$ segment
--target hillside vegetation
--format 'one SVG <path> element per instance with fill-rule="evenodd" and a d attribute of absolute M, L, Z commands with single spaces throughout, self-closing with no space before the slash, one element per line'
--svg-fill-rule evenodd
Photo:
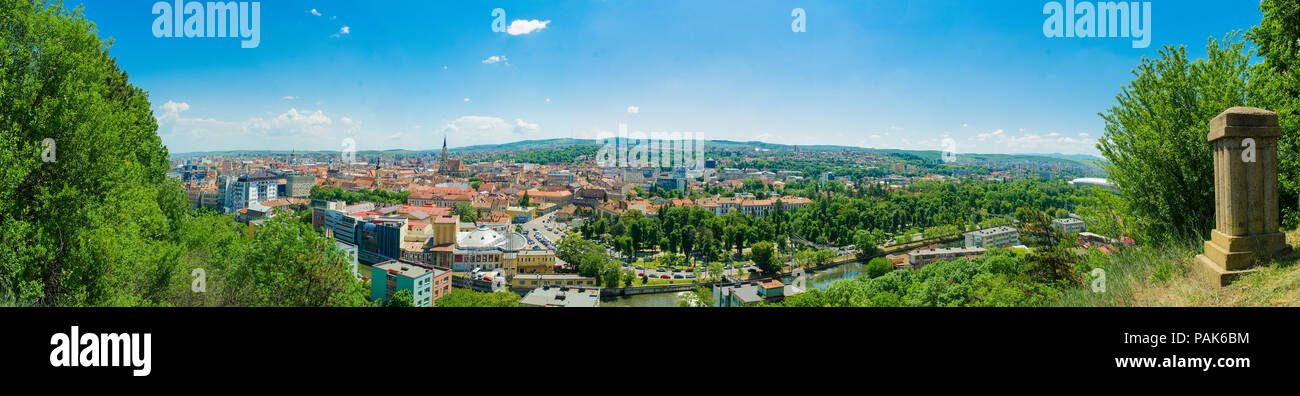
<path fill-rule="evenodd" d="M 1089 256 L 1091 266 L 1106 270 L 1106 287 L 1104 292 L 1094 292 L 1092 284 L 1072 288 L 1063 293 L 1059 301 L 1049 305 L 1074 306 L 1110 306 L 1114 307 L 1143 306 L 1173 307 L 1178 306 L 1212 306 L 1225 307 L 1248 306 L 1300 306 L 1300 265 L 1300 254 L 1274 259 L 1271 263 L 1259 267 L 1259 272 L 1242 278 L 1218 290 L 1201 279 L 1193 270 L 1193 258 L 1202 251 L 1201 242 L 1190 242 L 1162 248 L 1130 248 L 1110 256 Z M 1295 230 L 1288 234 L 1288 241 L 1294 250 L 1300 247 L 1300 236 Z"/>

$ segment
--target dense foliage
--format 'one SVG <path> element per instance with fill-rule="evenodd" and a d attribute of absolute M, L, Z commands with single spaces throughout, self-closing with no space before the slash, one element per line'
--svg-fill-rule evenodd
<path fill-rule="evenodd" d="M 1221 40 L 1211 39 L 1207 47 L 1207 59 L 1190 61 L 1185 46 L 1165 46 L 1159 59 L 1144 59 L 1134 72 L 1135 78 L 1116 98 L 1118 103 L 1103 114 L 1106 127 L 1105 137 L 1098 146 L 1109 163 L 1103 166 L 1109 173 L 1109 178 L 1119 189 L 1132 213 L 1133 224 L 1145 241 L 1156 242 L 1169 239 L 1193 239 L 1207 234 L 1213 224 L 1214 194 L 1211 146 L 1206 140 L 1209 121 L 1226 109 L 1235 106 L 1270 107 L 1262 94 L 1269 75 L 1258 65 L 1249 65 L 1250 52 L 1246 44 L 1231 34 Z"/>
<path fill-rule="evenodd" d="M 452 290 L 438 299 L 435 303 L 436 307 L 517 307 L 521 297 L 517 294 L 507 291 L 501 291 L 490 293 L 474 291 L 469 289 L 453 288 Z"/>
<path fill-rule="evenodd" d="M 1263 97 L 1261 101 L 1272 106 L 1267 108 L 1278 113 L 1280 125 L 1284 132 L 1278 143 L 1279 199 L 1285 227 L 1292 230 L 1300 225 L 1300 0 L 1264 0 L 1259 4 L 1263 16 L 1260 24 L 1251 30 L 1247 36 L 1257 47 L 1257 55 L 1263 59 L 1262 67 L 1269 77 L 1262 85 L 1259 95 Z"/>
<path fill-rule="evenodd" d="M 975 259 L 961 259 L 931 264 L 917 270 L 887 271 L 880 275 L 874 273 L 862 274 L 855 278 L 835 282 L 824 291 L 814 289 L 788 298 L 774 306 L 799 307 L 855 307 L 918 306 L 941 307 L 974 306 L 1036 306 L 1054 301 L 1070 283 L 1039 277 L 1032 269 L 1036 266 L 1022 253 L 1001 249 L 992 249 L 985 255 Z"/>
<path fill-rule="evenodd" d="M 129 83 L 82 12 L 35 0 L 0 1 L 0 246 L 0 304 L 56 306 L 275 305 L 308 306 L 333 305 L 367 305 L 364 282 L 355 279 L 344 255 L 304 223 L 287 220 L 268 221 L 250 238 L 248 225 L 236 225 L 230 217 L 192 210 L 178 181 L 167 178 L 168 152 L 159 137 L 147 93 Z M 55 143 L 46 148 L 45 139 Z"/>
<path fill-rule="evenodd" d="M 559 148 L 541 149 L 522 151 L 524 152 L 488 156 L 474 161 L 477 162 L 512 161 L 519 163 L 549 164 L 554 163 L 579 163 L 581 158 L 594 156 L 601 147 L 597 145 L 577 145 Z"/>
<path fill-rule="evenodd" d="M 346 191 L 338 187 L 316 185 L 311 188 L 310 198 L 314 199 L 331 200 L 339 200 L 344 201 L 348 204 L 354 204 L 358 202 L 372 202 L 394 204 L 404 204 L 411 193 L 410 191 L 396 192 L 386 190 L 374 189 L 358 191 Z"/>

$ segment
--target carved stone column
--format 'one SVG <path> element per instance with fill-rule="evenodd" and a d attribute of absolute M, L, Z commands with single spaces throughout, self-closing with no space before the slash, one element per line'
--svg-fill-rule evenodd
<path fill-rule="evenodd" d="M 1279 213 L 1277 187 L 1277 139 L 1281 134 L 1276 113 L 1252 107 L 1233 107 L 1216 116 L 1210 123 L 1210 132 L 1207 138 L 1213 148 L 1216 226 L 1211 232 L 1211 239 L 1204 244 L 1205 253 L 1196 257 L 1194 267 L 1212 286 L 1221 287 L 1243 275 L 1256 270 L 1251 268 L 1258 263 L 1289 250 L 1283 233 L 1279 232 Z"/>

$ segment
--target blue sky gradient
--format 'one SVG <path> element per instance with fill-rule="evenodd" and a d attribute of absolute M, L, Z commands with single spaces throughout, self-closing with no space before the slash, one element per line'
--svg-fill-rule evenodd
<path fill-rule="evenodd" d="M 1043 33 L 1045 1 L 463 1 L 376 2 L 342 1 L 261 1 L 261 42 L 257 48 L 242 49 L 235 38 L 157 38 L 151 33 L 153 0 L 85 0 L 85 13 L 98 27 L 100 36 L 115 40 L 110 50 L 137 85 L 149 91 L 160 123 L 159 133 L 172 152 L 248 149 L 339 150 L 342 138 L 354 137 L 358 149 L 437 149 L 446 134 L 452 147 L 558 137 L 593 138 L 626 122 L 633 131 L 691 131 L 708 139 L 757 140 L 787 144 L 832 144 L 882 148 L 940 149 L 943 137 L 955 139 L 959 153 L 1096 153 L 1095 143 L 1104 130 L 1098 113 L 1109 107 L 1141 57 L 1155 57 L 1164 44 L 1187 45 L 1192 56 L 1202 57 L 1207 39 L 1254 26 L 1261 18 L 1255 1 L 1152 1 L 1152 44 L 1134 49 L 1130 38 L 1047 38 Z M 507 24 L 516 20 L 549 21 L 544 28 L 520 35 L 491 31 L 493 8 L 505 9 Z M 806 9 L 806 33 L 791 32 L 792 9 Z"/>

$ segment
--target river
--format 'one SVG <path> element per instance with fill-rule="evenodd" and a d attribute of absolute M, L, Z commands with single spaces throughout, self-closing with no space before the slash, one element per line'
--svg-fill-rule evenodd
<path fill-rule="evenodd" d="M 692 292 L 679 292 L 677 293 L 643 294 L 639 295 L 602 298 L 601 307 L 678 307 L 681 299 Z M 866 263 L 856 262 L 857 261 L 822 270 L 809 275 L 805 283 L 807 287 L 824 290 L 834 282 L 845 279 L 850 279 L 865 272 Z"/>

